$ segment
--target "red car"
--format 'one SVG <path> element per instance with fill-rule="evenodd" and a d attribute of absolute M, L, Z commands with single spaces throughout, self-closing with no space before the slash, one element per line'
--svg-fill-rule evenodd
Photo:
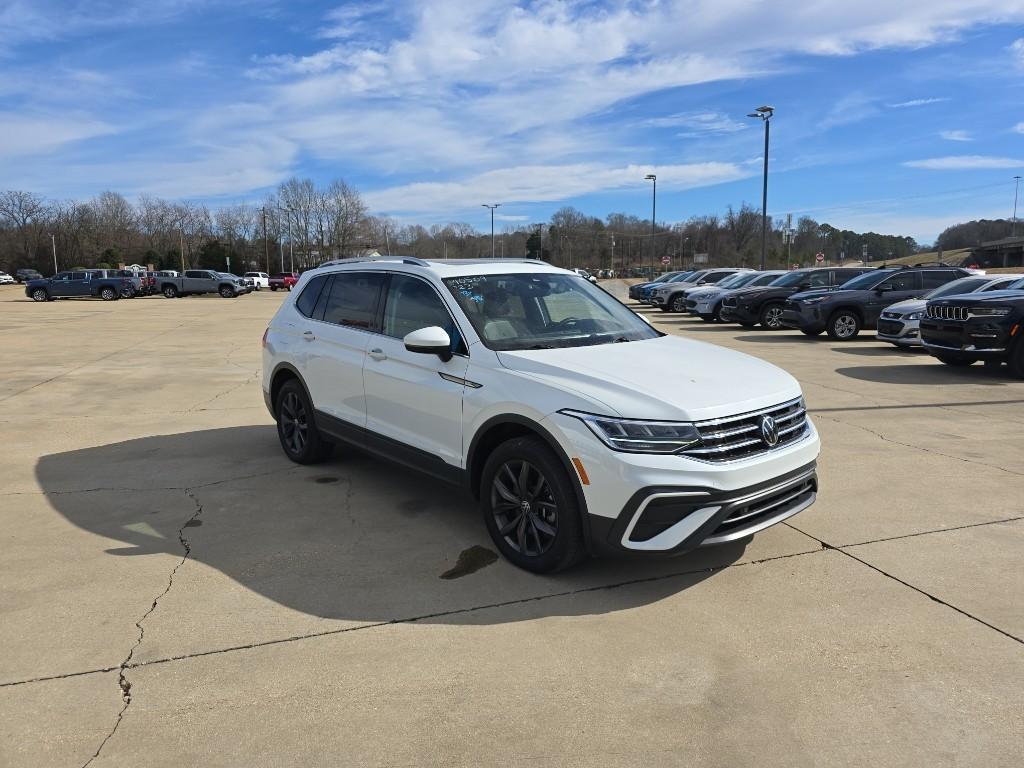
<path fill-rule="evenodd" d="M 299 277 L 298 273 L 280 273 L 269 276 L 269 286 L 272 291 L 279 289 L 285 289 L 290 291 L 293 286 L 297 283 Z"/>

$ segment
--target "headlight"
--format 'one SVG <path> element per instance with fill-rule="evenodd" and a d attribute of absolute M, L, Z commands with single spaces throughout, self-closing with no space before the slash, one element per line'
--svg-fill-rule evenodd
<path fill-rule="evenodd" d="M 919 320 L 923 317 L 924 313 L 920 311 L 916 312 L 913 312 L 907 315 L 906 315 L 904 319 L 909 320 Z"/>
<path fill-rule="evenodd" d="M 968 318 L 979 317 L 1002 317 L 1010 314 L 1012 308 L 1004 307 L 968 307 Z"/>
<path fill-rule="evenodd" d="M 568 410 L 560 412 L 582 420 L 600 440 L 613 450 L 625 452 L 640 453 L 671 454 L 700 444 L 701 440 L 698 430 L 690 423 L 635 420 L 601 416 Z"/>
<path fill-rule="evenodd" d="M 807 305 L 811 305 L 819 303 L 823 301 L 828 297 L 824 296 L 821 296 L 819 297 L 815 297 L 803 299 L 800 300 L 802 304 Z"/>

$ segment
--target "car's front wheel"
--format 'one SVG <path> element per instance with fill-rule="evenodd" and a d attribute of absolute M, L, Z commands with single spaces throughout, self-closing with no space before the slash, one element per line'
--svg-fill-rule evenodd
<path fill-rule="evenodd" d="M 759 320 L 762 327 L 772 330 L 777 330 L 782 328 L 782 317 L 783 309 L 780 304 L 768 304 L 761 311 Z"/>
<path fill-rule="evenodd" d="M 233 298 L 238 294 L 229 286 L 222 286 L 219 291 L 221 297 L 226 298 Z"/>
<path fill-rule="evenodd" d="M 36 288 L 38 289 L 33 290 L 31 296 L 34 301 L 39 302 L 44 302 L 48 300 L 49 296 L 46 290 L 41 288 Z"/>
<path fill-rule="evenodd" d="M 321 462 L 330 456 L 333 446 L 321 436 L 316 426 L 312 406 L 304 389 L 298 381 L 292 380 L 283 385 L 276 398 L 275 409 L 279 439 L 283 450 L 291 461 L 301 464 L 312 464 Z"/>
<path fill-rule="evenodd" d="M 551 448 L 538 437 L 519 437 L 503 443 L 489 456 L 483 471 L 481 486 L 481 507 L 491 538 L 505 557 L 519 567 L 539 574 L 560 570 L 579 562 L 585 555 L 581 526 L 580 509 L 570 476 Z"/>
<path fill-rule="evenodd" d="M 828 322 L 826 330 L 828 334 L 832 339 L 844 341 L 853 339 L 859 334 L 861 327 L 860 319 L 854 312 L 847 310 L 841 310 L 832 315 Z"/>
<path fill-rule="evenodd" d="M 685 312 L 686 308 L 686 300 L 684 295 L 677 295 L 670 300 L 671 311 L 677 313 Z"/>

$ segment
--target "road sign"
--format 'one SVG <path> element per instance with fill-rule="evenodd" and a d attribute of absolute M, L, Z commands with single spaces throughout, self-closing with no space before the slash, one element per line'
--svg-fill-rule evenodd
<path fill-rule="evenodd" d="M 818 252 L 815 256 L 815 262 L 820 263 L 824 262 L 825 258 L 824 254 L 820 252 Z"/>
<path fill-rule="evenodd" d="M 667 265 L 671 263 L 671 261 L 670 257 L 666 255 L 666 256 L 661 257 L 661 262 L 663 265 Z"/>

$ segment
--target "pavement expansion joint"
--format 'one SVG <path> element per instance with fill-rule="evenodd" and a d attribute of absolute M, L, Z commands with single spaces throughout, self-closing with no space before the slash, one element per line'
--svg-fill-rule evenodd
<path fill-rule="evenodd" d="M 149 608 L 135 623 L 138 633 L 136 641 L 119 667 L 118 683 L 120 688 L 123 704 L 112 727 L 89 759 L 83 764 L 83 768 L 89 765 L 98 757 L 109 740 L 113 737 L 132 702 L 132 685 L 127 676 L 127 671 L 133 667 L 131 662 L 135 652 L 141 645 L 145 636 L 144 622 L 156 610 L 160 600 L 170 592 L 173 586 L 175 576 L 180 568 L 191 556 L 191 545 L 185 534 L 185 529 L 197 521 L 203 511 L 203 507 L 191 489 L 185 489 L 185 495 L 195 504 L 195 511 L 178 530 L 178 538 L 184 550 L 184 554 L 169 574 L 167 584 L 163 591 L 154 598 Z"/>
<path fill-rule="evenodd" d="M 786 526 L 818 542 L 821 547 L 821 551 L 830 550 L 835 551 L 867 567 L 881 575 L 898 583 L 903 586 L 916 592 L 932 601 L 950 609 L 973 621 L 982 625 L 1019 644 L 1024 645 L 1023 639 L 980 618 L 959 607 L 940 598 L 933 594 L 890 573 L 848 551 L 845 547 L 830 544 L 788 522 L 783 522 Z"/>

